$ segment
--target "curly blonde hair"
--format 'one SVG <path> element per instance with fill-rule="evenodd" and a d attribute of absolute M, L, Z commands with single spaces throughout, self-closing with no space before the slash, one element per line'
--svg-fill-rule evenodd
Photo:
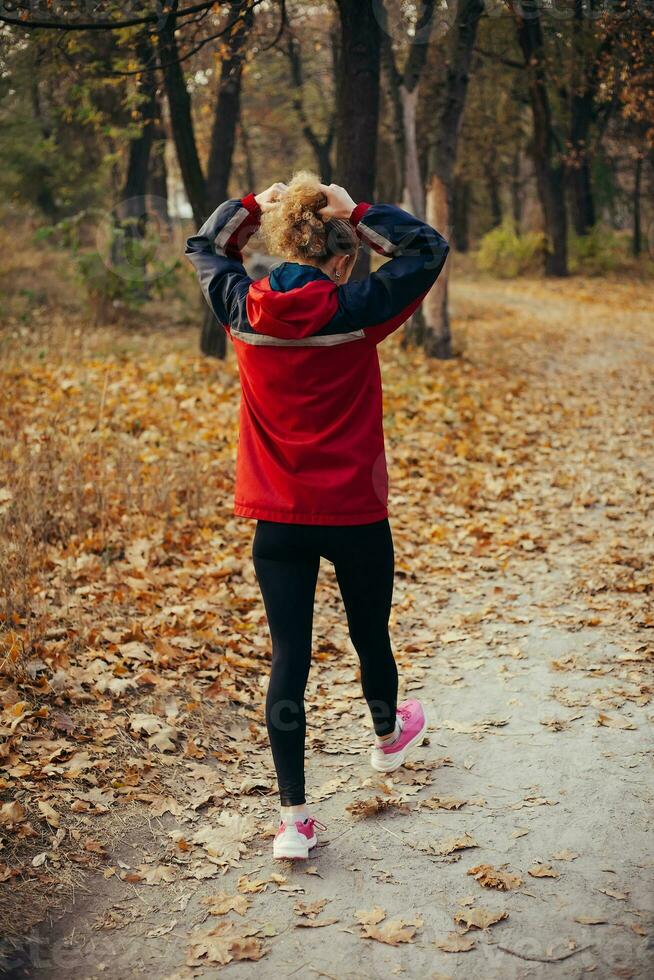
<path fill-rule="evenodd" d="M 263 215 L 262 230 L 270 254 L 279 255 L 288 260 L 321 264 L 334 255 L 351 254 L 356 255 L 359 243 L 355 230 L 349 221 L 338 219 L 323 220 L 318 212 L 327 205 L 327 197 L 321 189 L 319 178 L 309 171 L 300 171 L 294 175 L 278 206 Z"/>

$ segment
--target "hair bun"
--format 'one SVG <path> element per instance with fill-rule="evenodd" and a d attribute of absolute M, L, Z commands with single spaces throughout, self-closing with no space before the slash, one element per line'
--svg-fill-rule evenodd
<path fill-rule="evenodd" d="M 263 215 L 262 227 L 269 251 L 292 261 L 315 260 L 327 259 L 330 255 L 356 252 L 359 241 L 350 223 L 330 221 L 326 223 L 319 213 L 327 205 L 327 197 L 321 188 L 319 178 L 311 172 L 301 171 L 294 175 L 286 192 L 280 200 L 279 206 Z M 342 234 L 334 236 L 327 233 L 335 223 L 347 225 Z"/>

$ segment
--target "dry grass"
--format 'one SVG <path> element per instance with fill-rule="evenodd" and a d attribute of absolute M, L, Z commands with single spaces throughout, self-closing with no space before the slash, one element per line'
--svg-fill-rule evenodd
<path fill-rule="evenodd" d="M 115 522 L 120 522 L 122 535 L 129 539 L 132 526 L 152 517 L 183 511 L 192 520 L 203 507 L 203 483 L 193 465 L 193 458 L 148 465 L 141 461 L 139 448 L 122 439 L 111 446 L 95 432 L 74 443 L 62 432 L 43 432 L 34 443 L 25 438 L 25 432 L 12 431 L 8 425 L 0 441 L 0 479 L 7 493 L 0 514 L 0 536 L 4 544 L 0 556 L 0 615 L 7 625 L 26 616 L 31 608 L 39 572 L 47 568 L 48 545 L 64 549 L 68 542 L 91 536 L 95 538 L 94 550 L 106 560 L 112 560 Z"/>
<path fill-rule="evenodd" d="M 180 326 L 193 325 L 200 306 L 194 292 L 185 308 L 179 297 L 171 303 L 152 303 L 142 315 L 120 326 L 88 328 L 88 306 L 69 256 L 52 246 L 32 244 L 36 226 L 27 216 L 6 214 L 0 237 L 0 351 L 3 379 L 0 396 L 0 713 L 25 710 L 36 720 L 22 723 L 4 744 L 10 752 L 59 732 L 48 727 L 47 717 L 61 711 L 80 732 L 91 731 L 99 719 L 95 703 L 78 703 L 61 682 L 55 691 L 46 679 L 65 648 L 64 665 L 83 657 L 95 617 L 70 600 L 79 584 L 74 575 L 74 556 L 80 552 L 96 557 L 104 568 L 123 556 L 125 544 L 153 526 L 193 524 L 207 506 L 205 462 L 191 450 L 178 453 L 170 431 L 161 434 L 170 451 L 147 458 L 138 419 L 124 428 L 112 428 L 105 416 L 111 365 L 147 356 L 161 345 L 164 333 L 168 355 L 178 347 L 195 350 L 195 334 L 180 332 Z M 0 783 L 0 805 L 17 798 L 28 808 L 29 833 L 15 834 L 0 826 L 3 843 L 0 870 L 21 868 L 0 886 L 0 915 L 6 940 L 17 945 L 34 925 L 82 890 L 88 869 L 103 863 L 93 855 L 89 865 L 80 864 L 78 835 L 89 836 L 88 819 L 66 816 L 59 842 L 16 779 L 10 785 Z M 120 811 L 94 817 L 92 833 L 110 849 L 125 837 L 125 825 L 140 805 L 127 803 Z M 143 753 L 143 743 L 121 731 L 114 747 L 117 768 Z M 67 397 L 69 378 L 83 362 L 94 377 Z M 31 864 L 48 851 L 47 865 Z M 59 404 L 53 392 L 63 393 Z"/>

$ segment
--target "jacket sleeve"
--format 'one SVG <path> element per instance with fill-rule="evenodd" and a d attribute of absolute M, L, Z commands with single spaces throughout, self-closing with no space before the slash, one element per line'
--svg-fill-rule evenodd
<path fill-rule="evenodd" d="M 349 283 L 339 288 L 339 307 L 346 320 L 354 327 L 363 328 L 368 339 L 377 344 L 404 323 L 414 313 L 442 270 L 449 250 L 448 242 L 433 228 L 401 209 L 393 206 L 361 203 L 354 210 L 350 218 L 360 238 L 377 252 L 390 258 L 378 270 L 362 280 Z"/>
<path fill-rule="evenodd" d="M 259 226 L 261 213 L 253 193 L 240 200 L 231 200 L 221 204 L 195 235 L 187 240 L 185 253 L 195 268 L 203 294 L 216 317 L 228 330 L 232 327 L 237 328 L 247 320 L 245 305 L 249 287 L 252 281 L 244 269 L 241 250 Z"/>

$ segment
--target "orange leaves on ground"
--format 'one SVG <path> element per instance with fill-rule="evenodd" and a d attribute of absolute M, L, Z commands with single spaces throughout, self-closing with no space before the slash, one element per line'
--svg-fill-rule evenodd
<path fill-rule="evenodd" d="M 60 821 L 60 815 L 46 800 L 39 800 L 37 804 L 40 812 L 50 826 L 55 828 L 59 827 Z"/>
<path fill-rule="evenodd" d="M 475 948 L 476 944 L 475 940 L 470 936 L 463 935 L 456 932 L 450 932 L 446 938 L 435 943 L 436 947 L 446 952 L 455 953 L 466 952 Z"/>
<path fill-rule="evenodd" d="M 551 878 L 556 878 L 560 877 L 560 873 L 550 866 L 546 864 L 538 862 L 535 865 L 528 869 L 528 873 L 533 877 L 544 878 L 546 877 Z"/>
<path fill-rule="evenodd" d="M 309 902 L 297 901 L 292 909 L 298 917 L 295 926 L 303 928 L 318 928 L 335 924 L 340 920 L 336 917 L 328 918 L 319 918 L 320 914 L 328 903 L 329 899 L 322 898 Z"/>
<path fill-rule="evenodd" d="M 355 913 L 356 918 L 361 927 L 360 934 L 361 938 L 372 939 L 382 943 L 395 946 L 404 943 L 409 943 L 415 940 L 416 934 L 423 924 L 422 918 L 418 916 L 412 918 L 404 917 L 386 920 L 386 912 L 378 906 L 369 911 L 359 911 Z"/>
<path fill-rule="evenodd" d="M 191 839 L 193 843 L 200 844 L 206 851 L 209 856 L 224 864 L 237 864 L 247 849 L 246 842 L 252 839 L 256 831 L 256 826 L 252 818 L 234 813 L 230 811 L 223 811 L 213 824 L 203 826 L 194 833 Z"/>
<path fill-rule="evenodd" d="M 50 347 L 43 362 L 29 354 L 8 368 L 0 402 L 0 534 L 14 557 L 11 584 L 24 600 L 7 610 L 0 632 L 0 830 L 4 846 L 0 881 L 50 874 L 57 848 L 82 867 L 102 864 L 114 838 L 104 828 L 139 807 L 143 818 L 178 829 L 165 838 L 166 854 L 125 869 L 110 852 L 116 874 L 144 889 L 221 878 L 258 850 L 274 781 L 263 727 L 262 696 L 270 649 L 258 587 L 250 565 L 251 524 L 231 515 L 238 398 L 237 365 L 200 359 L 187 333 L 120 334 L 108 337 L 85 330 L 84 350 L 73 359 Z M 497 285 L 466 283 L 459 329 L 469 336 L 465 356 L 438 366 L 390 339 L 381 349 L 385 384 L 387 448 L 399 590 L 393 627 L 402 673 L 419 690 L 427 674 L 449 694 L 475 683 L 478 669 L 491 657 L 504 683 L 533 666 L 520 639 L 482 646 L 484 624 L 531 628 L 523 597 L 547 584 L 538 615 L 572 636 L 569 652 L 548 646 L 540 739 L 565 739 L 586 725 L 602 740 L 633 743 L 635 708 L 651 703 L 653 567 L 642 534 L 651 505 L 650 396 L 637 353 L 651 350 L 651 330 L 627 322 L 622 307 L 651 308 L 649 287 L 616 284 L 629 341 L 602 352 L 611 337 L 587 298 L 573 328 L 495 309 Z M 411 805 L 426 823 L 451 827 L 452 838 L 425 847 L 431 857 L 454 861 L 475 842 L 462 830 L 456 810 L 475 804 L 443 768 L 431 799 L 422 794 L 439 765 L 485 777 L 480 742 L 524 736 L 509 703 L 439 721 L 450 758 L 412 763 L 383 792 L 353 775 L 370 740 L 351 720 L 360 687 L 347 657 L 346 627 L 333 582 L 325 575 L 317 608 L 316 663 L 330 678 L 313 705 L 310 750 L 355 765 L 333 768 L 313 799 L 326 800 L 336 793 L 371 794 L 347 807 L 351 817 L 391 816 Z M 232 927 L 196 936 L 199 963 L 219 964 L 260 952 L 260 936 Z M 535 847 L 559 784 L 543 781 L 507 807 L 526 810 Z M 297 880 L 253 871 L 220 894 L 253 902 L 265 890 L 303 891 Z M 620 363 L 621 399 L 598 399 L 597 359 L 615 355 Z M 533 284 L 528 298 L 515 283 L 513 299 L 544 308 L 572 286 Z M 480 863 L 474 870 L 481 887 L 505 890 L 509 872 Z M 390 937 L 417 928 L 408 920 L 390 928 L 384 915 L 366 926 Z M 616 642 L 611 649 L 585 645 L 580 629 L 591 626 Z M 440 948 L 471 942 L 454 932 Z M 292 921 L 327 922 L 299 913 Z M 376 881 L 393 883 L 383 868 Z"/>
<path fill-rule="evenodd" d="M 242 916 L 247 911 L 251 904 L 245 896 L 241 895 L 229 895 L 223 891 L 215 895 L 207 896 L 202 899 L 202 904 L 207 907 L 210 915 L 215 916 L 224 915 L 232 911 Z"/>
<path fill-rule="evenodd" d="M 432 809 L 459 810 L 469 802 L 455 797 L 433 797 L 429 799 L 422 800 L 420 804 L 421 808 Z"/>
<path fill-rule="evenodd" d="M 507 912 L 474 907 L 457 911 L 454 916 L 455 923 L 463 927 L 463 931 L 466 932 L 471 929 L 485 929 L 509 917 Z"/>
<path fill-rule="evenodd" d="M 462 835 L 448 838 L 437 844 L 432 844 L 428 846 L 428 852 L 437 855 L 446 856 L 458 851 L 470 848 L 475 848 L 479 846 L 472 836 L 466 832 Z"/>
<path fill-rule="evenodd" d="M 484 887 L 507 891 L 517 889 L 523 884 L 523 880 L 519 875 L 495 868 L 488 864 L 481 864 L 468 869 L 467 874 L 472 876 Z"/>
<path fill-rule="evenodd" d="M 409 808 L 394 797 L 382 797 L 378 795 L 372 798 L 362 800 L 358 800 L 346 805 L 345 809 L 354 817 L 363 818 L 368 818 L 390 810 L 394 810 L 398 812 L 405 813 L 409 811 Z"/>
<path fill-rule="evenodd" d="M 595 724 L 601 726 L 629 730 L 636 730 L 637 726 L 628 719 L 621 716 L 610 716 L 602 712 L 600 712 L 596 720 Z"/>
<path fill-rule="evenodd" d="M 236 960 L 248 960 L 255 961 L 261 959 L 268 951 L 257 937 L 261 930 L 255 927 L 239 927 L 230 921 L 224 921 L 208 931 L 197 929 L 191 935 L 187 962 L 188 966 L 201 966 L 206 963 L 224 965 Z"/>
<path fill-rule="evenodd" d="M 355 915 L 357 922 L 363 925 L 374 925 L 382 921 L 386 916 L 385 910 L 380 907 L 375 907 L 369 911 L 363 910 L 357 911 Z"/>

